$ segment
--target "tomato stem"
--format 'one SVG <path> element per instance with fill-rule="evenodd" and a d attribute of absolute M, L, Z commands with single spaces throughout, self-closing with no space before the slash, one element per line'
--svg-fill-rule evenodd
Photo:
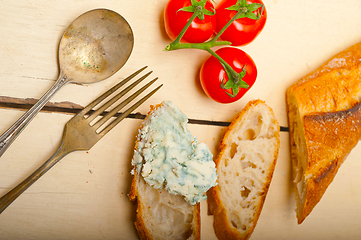
<path fill-rule="evenodd" d="M 181 43 L 180 41 L 189 27 L 192 22 L 202 10 L 202 6 L 198 6 L 195 10 L 191 17 L 180 33 L 174 41 L 166 46 L 165 51 L 169 51 L 181 49 L 197 49 L 204 50 L 208 52 L 213 56 L 219 60 L 222 64 L 228 71 L 226 72 L 232 75 L 227 77 L 235 83 L 233 84 L 238 84 L 239 80 L 239 74 L 225 61 L 217 54 L 211 49 L 213 47 L 227 45 L 231 45 L 231 42 L 227 41 L 217 41 L 220 36 L 233 21 L 238 18 L 241 13 L 239 12 L 227 23 L 215 37 L 210 40 L 206 42 L 200 43 Z"/>
<path fill-rule="evenodd" d="M 165 51 L 169 51 L 181 49 L 197 49 L 204 50 L 208 52 L 218 60 L 219 60 L 227 72 L 228 80 L 232 80 L 233 84 L 227 84 L 231 85 L 232 89 L 236 87 L 238 93 L 238 87 L 247 89 L 250 86 L 242 80 L 243 77 L 246 73 L 245 66 L 242 71 L 243 75 L 238 73 L 225 61 L 217 54 L 211 49 L 212 47 L 228 45 L 232 45 L 232 43 L 228 41 L 217 41 L 224 32 L 235 20 L 239 18 L 248 17 L 254 19 L 254 16 L 248 16 L 246 15 L 249 10 L 247 6 L 249 6 L 246 1 L 242 2 L 242 1 L 238 2 L 237 0 L 237 4 L 229 8 L 234 8 L 237 12 L 232 18 L 211 40 L 201 43 L 181 43 L 180 41 L 191 24 L 196 17 L 203 12 L 204 6 L 197 5 L 194 9 L 195 9 L 191 17 L 183 28 L 180 33 L 174 41 L 166 46 Z M 229 88 L 225 88 L 222 81 L 222 85 L 225 90 Z M 229 96 L 234 97 L 237 93 Z M 262 6 L 262 15 L 264 5 L 260 5 Z M 259 5 L 255 6 L 255 7 L 259 8 Z M 253 14 L 251 10 L 251 14 Z"/>
<path fill-rule="evenodd" d="M 227 41 L 218 41 L 216 42 L 210 41 L 202 43 L 185 43 L 175 42 L 175 41 L 165 47 L 165 51 L 169 51 L 181 49 L 195 49 L 206 50 L 207 52 L 207 49 L 217 46 L 230 45 L 231 43 Z"/>
<path fill-rule="evenodd" d="M 215 41 L 214 42 L 218 40 L 218 39 L 231 24 L 237 19 L 238 19 L 241 14 L 245 14 L 241 11 L 238 11 L 237 14 L 235 14 L 231 20 L 227 22 L 227 23 L 217 34 L 211 41 Z"/>
<path fill-rule="evenodd" d="M 208 49 L 204 49 L 208 52 L 218 60 L 222 63 L 223 67 L 227 68 L 228 72 L 232 75 L 230 76 L 228 76 L 230 80 L 232 80 L 234 84 L 238 84 L 239 80 L 239 75 L 226 61 L 222 59 L 219 55 L 209 48 Z"/>
<path fill-rule="evenodd" d="M 166 46 L 165 51 L 169 51 L 181 49 L 196 49 L 205 50 L 208 48 L 217 47 L 215 46 L 231 45 L 231 42 L 227 41 L 220 41 L 216 42 L 217 38 L 216 40 L 212 39 L 209 41 L 202 43 L 182 43 L 180 42 L 181 38 L 182 38 L 192 22 L 198 15 L 200 13 L 203 11 L 202 6 L 196 6 L 195 11 L 190 18 L 187 23 L 183 28 L 180 33 L 174 41 Z"/>
<path fill-rule="evenodd" d="M 195 9 L 195 10 L 191 17 L 183 28 L 179 35 L 178 34 L 177 38 L 173 41 L 179 43 L 181 39 L 185 33 L 187 29 L 188 29 L 192 22 L 199 14 L 200 13 L 202 12 L 203 8 L 201 6 L 197 6 Z"/>

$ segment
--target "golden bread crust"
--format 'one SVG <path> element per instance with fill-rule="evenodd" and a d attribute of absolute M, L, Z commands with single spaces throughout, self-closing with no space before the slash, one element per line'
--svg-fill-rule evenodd
<path fill-rule="evenodd" d="M 293 169 L 293 176 L 295 184 L 298 224 L 302 223 L 319 201 L 334 178 L 339 168 L 361 137 L 360 127 L 361 77 L 361 43 L 358 43 L 334 56 L 319 68 L 298 81 L 287 89 L 286 100 L 290 137 L 290 146 Z M 299 155 L 305 155 L 304 159 Z"/>
<path fill-rule="evenodd" d="M 361 73 L 361 42 L 341 52 L 334 56 L 317 69 L 296 82 L 287 91 L 287 95 L 294 95 L 298 104 L 301 115 L 318 112 L 331 112 L 345 110 L 351 108 L 361 100 L 361 83 L 360 79 Z"/>
<path fill-rule="evenodd" d="M 308 187 L 306 195 L 307 196 L 305 206 L 303 210 L 303 215 L 308 215 L 312 210 L 315 205 L 319 202 L 330 183 L 332 182 L 339 168 L 346 158 L 351 150 L 356 146 L 361 136 L 361 102 L 354 107 L 348 110 L 328 113 L 322 113 L 306 115 L 304 119 L 305 136 L 308 156 L 308 168 L 305 173 L 308 177 L 307 184 Z"/>
<path fill-rule="evenodd" d="M 139 177 L 136 170 L 134 166 L 133 168 L 134 174 L 132 179 L 130 192 L 128 196 L 130 200 L 136 207 L 135 221 L 134 224 L 138 235 L 140 239 L 146 239 L 151 240 L 153 239 L 146 227 L 145 221 L 143 217 L 141 217 L 145 214 L 143 212 L 144 206 L 142 202 L 138 200 L 139 193 L 138 192 L 138 187 L 137 183 L 140 176 Z M 163 105 L 159 104 L 155 106 L 151 105 L 150 110 L 145 118 L 149 117 L 152 112 Z M 135 143 L 134 149 L 136 149 L 139 141 L 138 139 Z M 144 125 L 144 120 L 143 122 L 138 129 L 140 130 Z"/>

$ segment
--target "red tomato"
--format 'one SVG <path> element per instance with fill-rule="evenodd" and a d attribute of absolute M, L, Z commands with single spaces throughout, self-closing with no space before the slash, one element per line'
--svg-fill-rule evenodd
<path fill-rule="evenodd" d="M 164 10 L 164 18 L 165 28 L 166 32 L 170 39 L 174 41 L 186 24 L 191 17 L 193 13 L 192 12 L 180 11 L 178 10 L 184 7 L 191 6 L 191 0 L 169 0 Z M 194 19 L 182 38 L 180 42 L 199 43 L 204 42 L 208 40 L 214 34 L 216 23 L 216 19 L 215 15 L 204 15 L 204 20 L 201 20 L 197 17 Z M 205 7 L 208 10 L 212 12 L 214 11 L 214 7 L 211 1 L 207 0 Z"/>
<path fill-rule="evenodd" d="M 261 16 L 258 20 L 254 20 L 246 17 L 235 20 L 224 32 L 220 37 L 220 39 L 231 42 L 233 46 L 240 46 L 245 45 L 253 41 L 263 29 L 265 25 L 267 17 L 266 9 L 264 8 Z M 225 9 L 236 4 L 238 0 L 224 0 L 218 4 L 216 8 L 216 17 L 217 21 L 216 30 L 217 33 L 228 23 L 237 12 L 237 11 Z M 247 0 L 248 4 L 254 3 L 258 3 L 264 5 L 261 0 Z M 258 14 L 257 13 L 258 10 L 260 14 L 262 9 L 262 8 L 260 8 L 252 13 Z"/>
<path fill-rule="evenodd" d="M 216 101 L 220 103 L 229 103 L 234 102 L 241 98 L 253 85 L 257 77 L 257 69 L 255 64 L 251 57 L 243 51 L 237 48 L 227 47 L 217 50 L 216 53 L 223 59 L 238 73 L 242 71 L 245 65 L 246 75 L 241 79 L 249 85 L 248 89 L 243 88 L 239 88 L 238 94 L 233 98 L 226 93 L 227 92 L 232 95 L 233 93 L 231 88 L 226 90 L 221 88 L 222 80 L 224 84 L 228 81 L 228 77 L 226 72 L 224 68 L 220 62 L 213 56 L 207 59 L 202 66 L 200 72 L 200 79 L 202 87 L 205 93 L 211 98 Z"/>

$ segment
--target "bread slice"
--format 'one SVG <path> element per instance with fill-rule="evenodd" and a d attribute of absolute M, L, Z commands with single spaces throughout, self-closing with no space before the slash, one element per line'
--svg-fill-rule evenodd
<path fill-rule="evenodd" d="M 286 100 L 289 130 L 293 180 L 295 189 L 296 213 L 299 225 L 301 224 L 321 199 L 329 185 L 333 180 L 339 168 L 350 152 L 358 142 L 361 136 L 360 122 L 361 118 L 360 106 L 361 96 L 361 42 L 334 56 L 317 69 L 304 77 L 288 88 L 286 94 Z"/>
<path fill-rule="evenodd" d="M 131 191 L 129 195 L 130 200 L 136 203 L 136 210 L 135 227 L 140 239 L 181 239 L 179 240 L 188 239 L 200 239 L 200 228 L 201 224 L 200 219 L 200 204 L 190 205 L 179 195 L 170 194 L 170 193 L 163 189 L 156 189 L 152 187 L 144 181 L 143 177 L 139 175 L 135 172 L 132 183 Z"/>
<path fill-rule="evenodd" d="M 266 105 L 264 101 L 258 100 L 254 100 L 249 102 L 236 118 L 232 122 L 226 131 L 220 143 L 218 156 L 215 160 L 218 177 L 218 185 L 212 188 L 208 192 L 208 200 L 209 212 L 214 215 L 214 228 L 218 239 L 248 239 L 251 235 L 257 223 L 266 197 L 276 164 L 280 144 L 279 135 L 280 128 L 272 109 Z"/>
<path fill-rule="evenodd" d="M 130 200 L 136 203 L 136 214 L 135 225 L 140 239 L 200 239 L 200 206 L 199 202 L 206 199 L 206 191 L 216 184 L 217 176 L 212 154 L 204 143 L 198 143 L 197 139 L 191 135 L 186 126 L 188 118 L 170 102 L 166 101 L 151 109 L 139 130 L 132 160 L 133 168 L 132 172 L 133 176 L 131 191 L 129 195 Z"/>

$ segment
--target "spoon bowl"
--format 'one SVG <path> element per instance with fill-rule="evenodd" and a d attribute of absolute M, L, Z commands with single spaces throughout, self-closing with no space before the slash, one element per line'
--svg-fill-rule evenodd
<path fill-rule="evenodd" d="M 119 70 L 126 62 L 132 51 L 134 40 L 132 30 L 126 20 L 120 15 L 113 11 L 105 9 L 95 9 L 87 12 L 81 15 L 76 19 L 73 22 L 64 33 L 59 46 L 59 61 L 63 74 L 67 77 L 69 81 L 76 83 L 93 83 L 107 78 Z"/>
<path fill-rule="evenodd" d="M 134 43 L 133 33 L 130 26 L 124 18 L 114 11 L 106 9 L 96 9 L 87 12 L 81 15 L 72 22 L 63 35 L 59 45 L 59 54 L 60 73 L 59 77 L 55 83 L 41 99 L 11 126 L 7 131 L 0 136 L 0 158 L 6 150 L 26 126 L 55 94 L 59 90 L 69 82 L 80 84 L 87 84 L 97 82 L 105 79 L 109 77 L 119 70 L 127 61 L 132 51 Z"/>

